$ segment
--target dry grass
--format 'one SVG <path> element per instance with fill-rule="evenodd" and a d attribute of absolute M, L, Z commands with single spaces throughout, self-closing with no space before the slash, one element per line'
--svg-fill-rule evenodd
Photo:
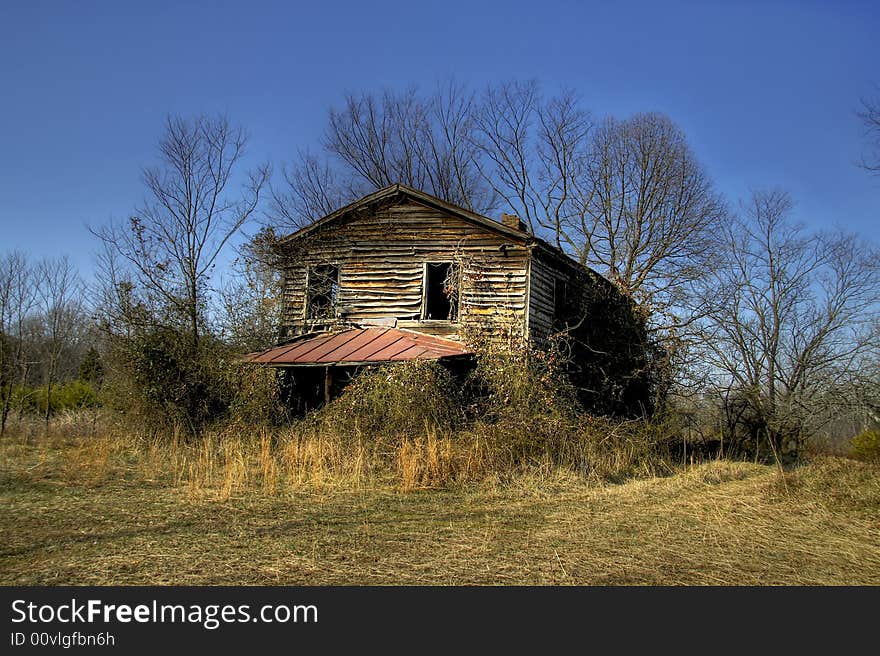
<path fill-rule="evenodd" d="M 547 466 L 499 476 L 486 467 L 493 451 L 479 440 L 466 440 L 467 450 L 454 437 L 433 433 L 400 441 L 399 447 L 301 434 L 281 436 L 258 430 L 244 437 L 241 430 L 215 433 L 201 445 L 93 436 L 86 423 L 61 427 L 47 439 L 28 433 L 0 441 L 0 529 L 0 582 L 7 584 L 448 584 L 880 584 L 880 466 L 838 458 L 821 458 L 786 473 L 784 481 L 773 467 L 724 461 L 693 466 L 671 475 L 607 484 L 583 471 Z"/>
<path fill-rule="evenodd" d="M 354 421 L 342 431 L 325 419 L 304 421 L 279 429 L 235 423 L 205 431 L 198 440 L 188 440 L 182 431 L 167 434 L 131 433 L 95 416 L 70 414 L 54 422 L 47 436 L 43 424 L 33 419 L 14 426 L 4 445 L 3 454 L 26 453 L 30 462 L 27 475 L 38 479 L 44 476 L 89 488 L 113 481 L 160 483 L 184 489 L 189 497 L 223 500 L 244 492 L 278 496 L 292 490 L 394 489 L 407 492 L 529 477 L 548 478 L 565 469 L 592 483 L 619 482 L 632 478 L 669 474 L 675 469 L 648 424 L 585 418 L 581 422 L 507 419 L 491 423 L 475 422 L 452 433 L 426 421 L 420 427 L 411 419 L 406 431 L 365 434 Z"/>

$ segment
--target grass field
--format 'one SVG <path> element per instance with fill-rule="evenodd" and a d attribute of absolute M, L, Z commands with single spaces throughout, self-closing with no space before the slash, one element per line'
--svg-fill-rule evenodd
<path fill-rule="evenodd" d="M 98 466 L 83 456 L 83 446 L 61 441 L 39 443 L 7 438 L 0 445 L 0 583 L 34 585 L 89 584 L 696 584 L 880 584 L 880 467 L 841 458 L 817 458 L 782 475 L 776 468 L 748 463 L 717 461 L 686 467 L 673 475 L 609 484 L 588 483 L 569 472 L 408 492 L 385 486 L 356 489 L 337 486 L 276 489 L 270 494 L 253 487 L 215 495 L 173 478 L 138 473 L 130 461 L 127 468 Z"/>

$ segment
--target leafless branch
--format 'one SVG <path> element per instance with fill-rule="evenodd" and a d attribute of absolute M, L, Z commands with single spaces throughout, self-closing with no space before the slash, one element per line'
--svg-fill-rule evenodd
<path fill-rule="evenodd" d="M 226 118 L 201 116 L 191 119 L 172 116 L 167 119 L 164 133 L 159 143 L 160 164 L 144 169 L 142 176 L 148 195 L 126 224 L 115 223 L 92 230 L 110 250 L 124 260 L 132 274 L 131 283 L 145 294 L 150 303 L 160 303 L 179 316 L 187 327 L 197 349 L 211 271 L 225 245 L 251 217 L 255 211 L 270 173 L 266 164 L 247 174 L 240 195 L 234 197 L 228 193 L 245 152 L 247 137 L 242 128 L 232 126 Z"/>

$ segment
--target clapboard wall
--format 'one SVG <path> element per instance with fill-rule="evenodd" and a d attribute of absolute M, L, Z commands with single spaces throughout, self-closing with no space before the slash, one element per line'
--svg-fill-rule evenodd
<path fill-rule="evenodd" d="M 549 337 L 560 329 L 560 325 L 568 326 L 576 337 L 589 322 L 596 320 L 591 314 L 591 303 L 597 288 L 605 282 L 596 274 L 579 265 L 575 261 L 544 245 L 535 245 L 530 263 L 528 299 L 528 334 L 533 344 L 542 347 L 547 346 Z M 556 281 L 563 281 L 567 288 L 567 302 L 564 316 L 556 317 L 557 306 L 555 300 Z"/>
<path fill-rule="evenodd" d="M 523 232 L 521 239 L 498 233 L 443 211 L 404 197 L 395 201 L 357 210 L 283 245 L 284 297 L 281 339 L 316 329 L 331 327 L 333 323 L 358 323 L 396 318 L 398 327 L 407 327 L 431 334 L 454 336 L 483 334 L 506 338 L 522 338 L 525 330 L 530 252 L 528 235 Z M 460 273 L 458 321 L 421 321 L 425 263 L 454 261 Z M 336 264 L 339 268 L 338 321 L 309 321 L 305 318 L 309 266 Z"/>

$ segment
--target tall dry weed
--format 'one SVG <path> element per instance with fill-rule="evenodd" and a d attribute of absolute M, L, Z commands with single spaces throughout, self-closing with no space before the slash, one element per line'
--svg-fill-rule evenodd
<path fill-rule="evenodd" d="M 451 486 L 494 478 L 510 478 L 526 474 L 548 477 L 558 470 L 567 470 L 588 480 L 616 482 L 629 478 L 669 473 L 671 466 L 644 424 L 596 421 L 577 424 L 529 425 L 508 422 L 478 423 L 454 433 L 440 431 L 428 424 L 416 433 L 383 437 L 340 435 L 304 422 L 284 429 L 262 428 L 252 431 L 229 427 L 205 431 L 197 444 L 178 435 L 134 436 L 103 431 L 91 438 L 30 438 L 49 459 L 51 453 L 59 454 L 54 474 L 70 482 L 89 486 L 133 482 L 178 486 L 193 498 L 227 499 L 245 491 L 275 496 L 289 489 L 395 487 L 404 491 Z"/>

